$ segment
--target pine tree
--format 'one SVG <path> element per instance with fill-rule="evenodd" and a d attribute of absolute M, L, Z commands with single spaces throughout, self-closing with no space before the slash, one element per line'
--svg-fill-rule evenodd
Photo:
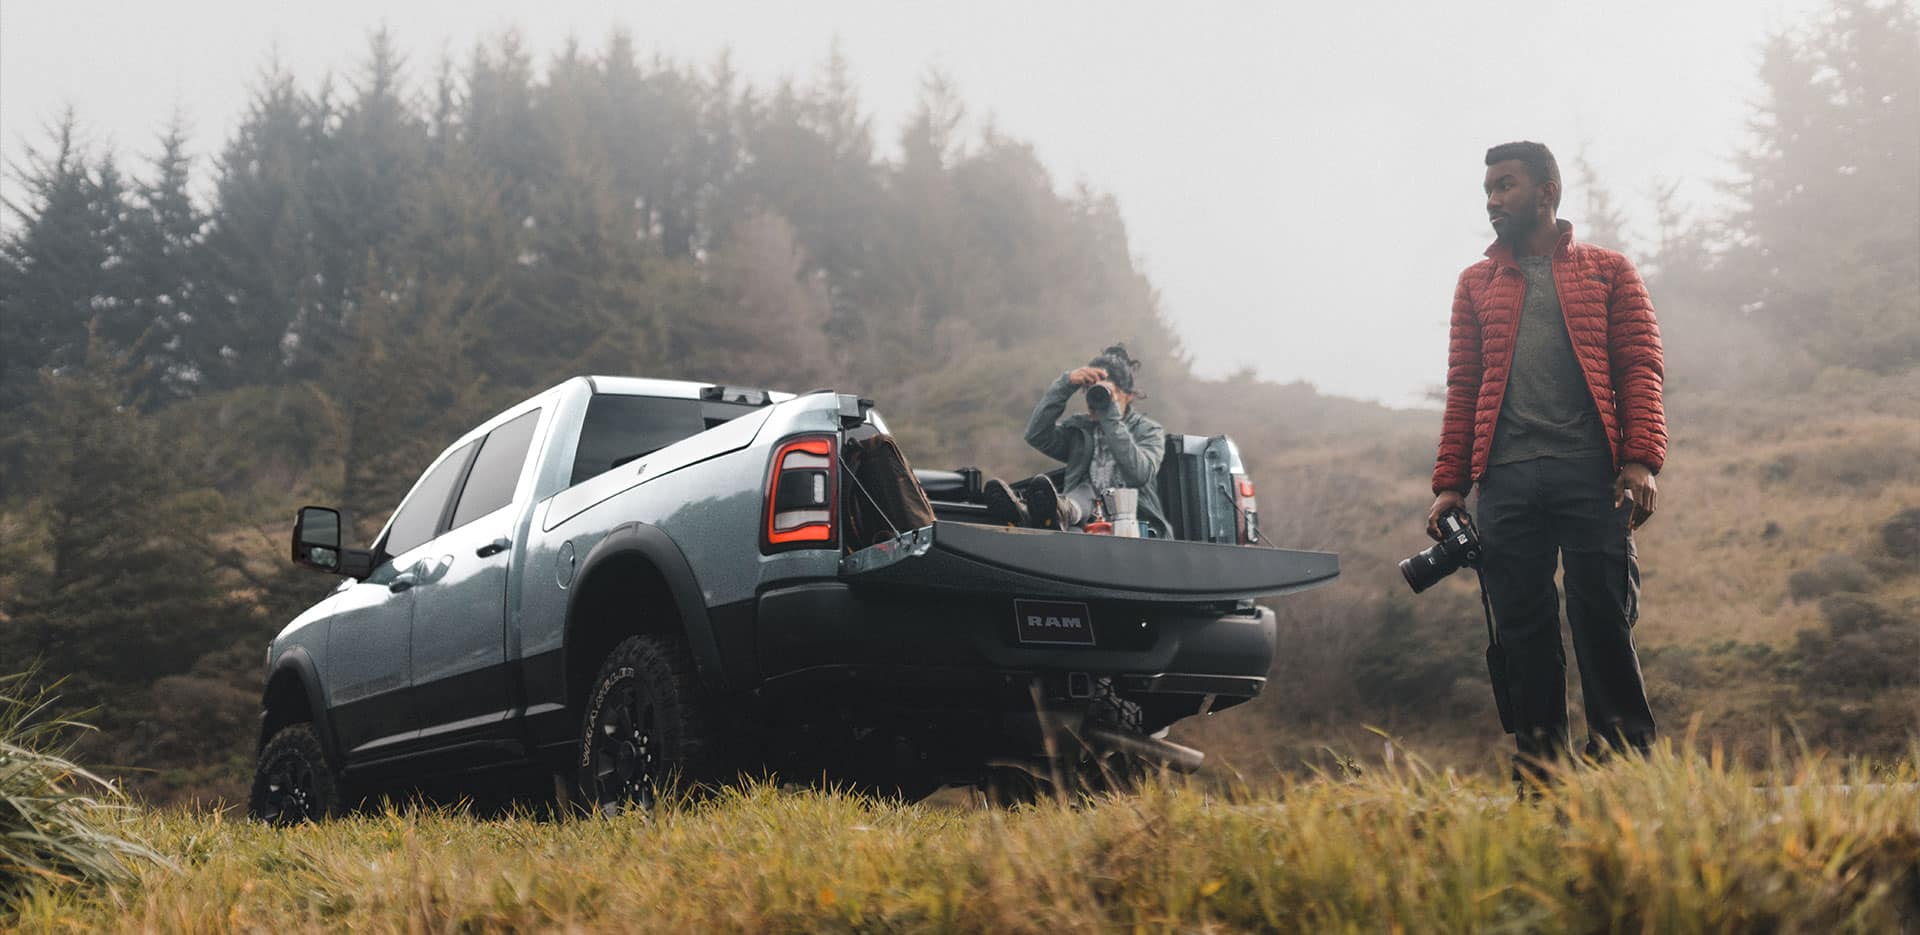
<path fill-rule="evenodd" d="M 220 577 L 203 553 L 186 545 L 195 532 L 181 503 L 186 489 L 170 466 L 168 451 L 128 399 L 132 394 L 125 355 L 112 353 L 98 337 L 89 340 L 82 360 L 57 372 L 42 371 L 42 389 L 31 413 L 32 438 L 26 468 L 40 495 L 35 512 L 42 535 L 43 564 L 28 571 L 0 644 L 44 659 L 48 672 L 71 675 L 74 694 L 94 703 L 141 691 L 155 677 L 185 670 L 217 633 L 230 628 L 232 615 Z"/>
<path fill-rule="evenodd" d="M 1584 155 L 1577 155 L 1573 161 L 1583 198 L 1585 213 L 1584 230 L 1580 232 L 1581 239 L 1607 248 L 1624 251 L 1628 249 L 1625 215 L 1614 202 L 1612 191 L 1602 183 L 1598 173 Z"/>
<path fill-rule="evenodd" d="M 1914 68 L 1914 50 L 1920 47 L 1920 12 L 1907 3 L 1835 0 L 1828 17 L 1809 32 L 1777 35 L 1764 50 L 1760 75 L 1767 94 L 1754 122 L 1755 144 L 1739 161 L 1744 177 L 1733 189 L 1742 203 L 1734 222 L 1742 247 L 1730 256 L 1728 275 L 1749 285 L 1744 303 L 1784 342 L 1807 349 L 1820 362 L 1884 371 L 1904 369 L 1920 356 L 1920 210 L 1920 72 Z"/>
<path fill-rule="evenodd" d="M 367 58 L 353 84 L 353 95 L 325 130 L 310 179 L 315 253 L 321 285 L 317 300 L 295 327 L 299 351 L 288 376 L 302 379 L 328 373 L 346 350 L 346 330 L 371 280 L 398 280 L 400 238 L 412 228 L 429 145 L 427 126 L 405 100 L 404 60 L 389 32 L 383 28 L 370 36 Z"/>
<path fill-rule="evenodd" d="M 144 326 L 137 356 L 140 375 L 132 387 L 151 407 L 197 394 L 207 386 L 222 384 L 226 363 L 219 354 L 222 337 L 206 305 L 208 294 L 204 233 L 208 218 L 191 197 L 192 159 L 186 151 L 187 130 L 178 117 L 161 135 L 158 154 L 151 160 L 149 176 L 135 183 L 135 205 L 126 217 L 121 241 L 126 251 L 123 282 L 133 319 Z"/>
<path fill-rule="evenodd" d="M 6 349 L 0 363 L 0 407 L 14 413 L 37 392 L 39 369 L 73 365 L 83 355 L 86 330 L 104 300 L 101 275 L 110 255 L 104 224 L 101 187 L 78 140 L 77 117 L 69 110 L 50 131 L 50 150 L 28 149 L 22 176 L 27 199 L 4 205 L 18 222 L 0 249 L 0 275 L 4 275 L 0 298 L 0 345 Z"/>
<path fill-rule="evenodd" d="M 284 379 L 298 352 L 298 323 L 319 315 L 327 285 L 317 249 L 311 177 L 325 139 L 322 105 L 296 88 L 293 78 L 275 63 L 263 73 L 246 115 L 221 155 L 216 193 L 206 237 L 210 287 L 208 314 L 214 328 L 224 336 L 217 354 L 230 363 L 226 375 L 235 384 L 275 383 Z"/>

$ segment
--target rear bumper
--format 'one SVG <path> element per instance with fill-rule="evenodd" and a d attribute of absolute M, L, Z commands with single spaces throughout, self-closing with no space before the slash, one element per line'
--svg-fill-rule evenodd
<path fill-rule="evenodd" d="M 905 689 L 997 685 L 1024 693 L 1031 682 L 1062 685 L 1071 673 L 1111 679 L 1116 689 L 1134 696 L 1185 696 L 1197 699 L 1201 710 L 1224 707 L 1260 693 L 1275 652 L 1275 617 L 1269 609 L 1223 610 L 1211 605 L 1178 605 L 1096 600 L 1087 602 L 1095 641 L 1093 646 L 1024 644 L 1018 639 L 1012 595 L 936 594 L 854 587 L 838 582 L 818 582 L 769 590 L 759 598 L 755 620 L 757 665 L 766 684 L 817 682 L 881 682 Z"/>

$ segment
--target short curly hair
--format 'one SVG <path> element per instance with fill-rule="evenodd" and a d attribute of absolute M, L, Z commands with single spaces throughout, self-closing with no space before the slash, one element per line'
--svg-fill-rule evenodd
<path fill-rule="evenodd" d="M 1500 162 L 1517 159 L 1526 167 L 1534 182 L 1540 184 L 1550 181 L 1563 188 L 1561 176 L 1555 157 L 1547 146 L 1541 143 L 1529 141 L 1515 141 L 1497 145 L 1488 149 L 1485 155 L 1485 165 L 1490 167 Z"/>

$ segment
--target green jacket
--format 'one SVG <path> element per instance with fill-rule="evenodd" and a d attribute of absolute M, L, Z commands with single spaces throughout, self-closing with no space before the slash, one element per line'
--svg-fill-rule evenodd
<path fill-rule="evenodd" d="M 1163 427 L 1131 406 L 1124 416 L 1111 406 L 1098 418 L 1082 413 L 1060 419 L 1076 389 L 1065 372 L 1048 389 L 1030 419 L 1024 438 L 1032 447 L 1067 465 L 1063 491 L 1088 483 L 1096 432 L 1114 456 L 1119 482 L 1139 491 L 1138 514 L 1160 536 L 1167 536 L 1169 528 L 1159 501 L 1156 478 L 1166 450 L 1166 435 Z"/>

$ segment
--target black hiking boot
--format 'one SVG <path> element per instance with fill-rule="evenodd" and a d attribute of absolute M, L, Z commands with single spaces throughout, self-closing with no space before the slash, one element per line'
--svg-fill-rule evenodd
<path fill-rule="evenodd" d="M 1044 474 L 1036 477 L 1030 482 L 1026 499 L 1026 506 L 1031 515 L 1032 525 L 1037 528 L 1058 530 L 1062 528 L 1062 501 L 1059 493 L 1050 480 Z"/>
<path fill-rule="evenodd" d="M 1029 509 L 1004 481 L 997 478 L 987 480 L 983 486 L 983 493 L 988 516 L 994 523 L 1003 525 L 1024 526 L 1030 525 Z"/>

